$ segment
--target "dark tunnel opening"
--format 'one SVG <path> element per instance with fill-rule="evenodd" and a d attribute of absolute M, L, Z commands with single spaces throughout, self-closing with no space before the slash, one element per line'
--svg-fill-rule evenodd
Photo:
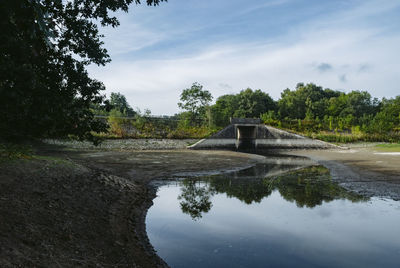
<path fill-rule="evenodd" d="M 237 126 L 237 132 L 236 139 L 237 137 L 236 146 L 237 150 L 242 151 L 254 151 L 256 148 L 256 136 L 257 130 L 256 126 Z"/>

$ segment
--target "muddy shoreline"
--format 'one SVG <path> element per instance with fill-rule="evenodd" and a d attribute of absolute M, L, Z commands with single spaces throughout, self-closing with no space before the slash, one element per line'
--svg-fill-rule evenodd
<path fill-rule="evenodd" d="M 164 179 L 169 177 L 218 173 L 241 169 L 270 160 L 264 156 L 224 151 L 192 151 L 181 149 L 193 141 L 149 140 L 130 141 L 112 141 L 104 148 L 95 148 L 82 144 L 65 144 L 61 142 L 46 143 L 35 147 L 35 158 L 15 161 L 0 164 L 0 206 L 2 219 L 0 226 L 0 267 L 26 266 L 69 267 L 83 266 L 110 267 L 168 267 L 157 255 L 147 238 L 145 222 L 146 213 L 156 195 L 156 187 L 149 183 L 154 180 Z M 282 152 L 289 155 L 305 156 L 329 168 L 334 179 L 343 187 L 367 196 L 381 196 L 399 200 L 400 194 L 400 157 L 376 154 L 372 149 L 350 148 L 350 150 L 317 150 Z"/>
<path fill-rule="evenodd" d="M 215 173 L 249 167 L 260 161 L 264 157 L 232 152 L 210 151 L 197 152 L 185 150 L 130 150 L 117 148 L 108 150 L 74 149 L 52 145 L 40 145 L 35 148 L 34 157 L 0 163 L 0 267 L 168 267 L 155 253 L 147 238 L 145 223 L 146 214 L 156 193 L 155 188 L 149 185 L 150 180 L 170 177 L 176 175 L 201 173 L 205 170 Z"/>

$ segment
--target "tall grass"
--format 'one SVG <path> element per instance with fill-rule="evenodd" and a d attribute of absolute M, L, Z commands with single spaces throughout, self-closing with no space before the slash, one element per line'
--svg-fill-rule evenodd
<path fill-rule="evenodd" d="M 368 133 L 338 133 L 322 132 L 317 133 L 306 133 L 306 136 L 328 142 L 346 143 L 363 142 L 389 142 L 391 143 L 400 142 L 400 133 L 392 133 L 384 134 L 376 133 L 372 134 Z"/>

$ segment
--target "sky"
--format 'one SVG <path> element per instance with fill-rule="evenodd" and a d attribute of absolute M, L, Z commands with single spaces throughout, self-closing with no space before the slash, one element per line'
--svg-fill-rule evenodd
<path fill-rule="evenodd" d="M 88 66 L 91 76 L 103 82 L 107 88 L 106 93 L 119 92 L 125 95 L 131 106 L 142 111 L 149 108 L 154 115 L 172 115 L 180 111 L 177 105 L 182 90 L 190 87 L 195 82 L 202 84 L 214 97 L 214 102 L 220 96 L 226 94 L 236 94 L 245 88 L 260 89 L 269 94 L 273 99 L 278 100 L 282 91 L 287 88 L 294 89 L 298 82 L 313 83 L 323 87 L 348 92 L 355 90 L 367 90 L 373 97 L 388 98 L 400 95 L 400 1 L 396 0 L 260 0 L 171 0 L 156 7 L 132 5 L 128 13 L 115 13 L 121 24 L 118 28 L 105 27 L 100 30 L 105 36 L 103 40 L 113 61 L 104 67 Z"/>

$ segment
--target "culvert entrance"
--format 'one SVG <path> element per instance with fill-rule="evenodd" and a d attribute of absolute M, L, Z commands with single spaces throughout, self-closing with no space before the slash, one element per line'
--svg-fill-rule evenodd
<path fill-rule="evenodd" d="M 249 126 L 243 126 L 237 125 L 236 128 L 236 138 L 237 136 L 236 145 L 236 149 L 242 151 L 252 151 L 256 149 L 257 128 L 255 125 Z"/>

